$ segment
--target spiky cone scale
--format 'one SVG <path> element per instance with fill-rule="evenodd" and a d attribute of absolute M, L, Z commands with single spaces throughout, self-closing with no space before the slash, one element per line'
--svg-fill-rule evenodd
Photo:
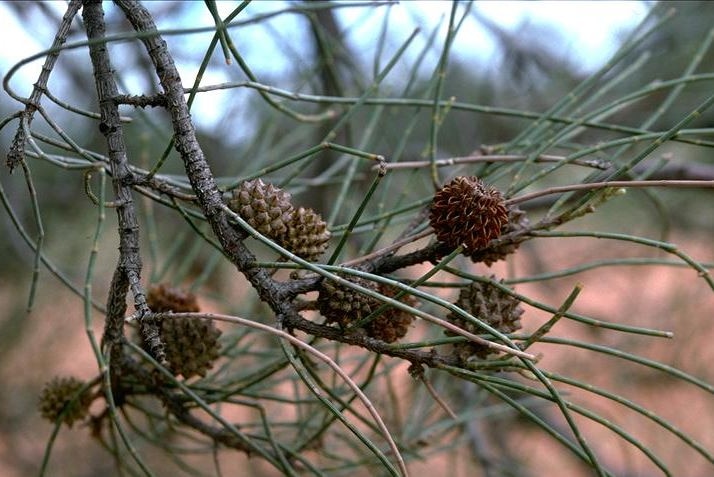
<path fill-rule="evenodd" d="M 171 312 L 198 312 L 199 308 L 196 296 L 192 293 L 186 291 L 179 288 L 171 287 L 163 282 L 149 287 L 147 294 L 147 304 L 154 313 Z"/>
<path fill-rule="evenodd" d="M 287 231 L 287 225 L 291 218 L 293 211 L 290 194 L 270 183 L 266 184 L 260 178 L 242 182 L 239 187 L 233 191 L 232 197 L 228 203 L 229 208 L 237 213 L 253 227 L 262 234 L 273 239 L 277 239 Z"/>
<path fill-rule="evenodd" d="M 328 323 L 337 323 L 342 327 L 346 327 L 366 317 L 379 308 L 383 303 L 377 299 L 330 280 L 325 280 L 322 284 L 317 303 L 320 313 L 326 317 Z M 395 342 L 406 335 L 415 317 L 407 312 L 396 308 L 389 308 L 365 325 L 360 331 L 371 337 L 389 343 Z M 359 277 L 351 276 L 345 278 L 350 281 L 390 297 L 396 296 L 399 290 L 393 287 L 375 283 Z M 405 295 L 398 300 L 415 307 L 416 301 L 411 295 Z"/>
<path fill-rule="evenodd" d="M 287 224 L 286 231 L 283 235 L 279 237 L 279 244 L 304 259 L 310 261 L 315 261 L 322 255 L 327 248 L 331 234 L 327 228 L 326 222 L 322 220 L 321 216 L 311 209 L 300 207 L 294 210 Z"/>
<path fill-rule="evenodd" d="M 45 385 L 40 395 L 38 407 L 42 417 L 54 423 L 64 413 L 62 422 L 71 428 L 75 421 L 83 420 L 87 416 L 92 400 L 91 393 L 86 390 L 77 396 L 77 395 L 84 386 L 84 382 L 73 377 L 55 377 Z"/>
<path fill-rule="evenodd" d="M 490 267 L 494 263 L 504 259 L 509 255 L 513 253 L 519 248 L 521 243 L 525 241 L 525 237 L 521 236 L 508 242 L 496 245 L 487 246 L 486 248 L 475 250 L 467 254 L 474 263 L 483 263 Z M 508 222 L 502 227 L 500 236 L 524 230 L 529 226 L 529 221 L 526 215 L 525 211 L 515 206 L 508 208 Z"/>
<path fill-rule="evenodd" d="M 379 301 L 369 296 L 329 279 L 326 279 L 322 282 L 317 302 L 318 310 L 326 318 L 328 323 L 337 323 L 342 327 L 346 327 L 372 313 L 379 305 Z M 374 282 L 355 276 L 345 276 L 346 280 L 372 290 L 378 291 L 378 287 Z"/>
<path fill-rule="evenodd" d="M 197 299 L 195 295 L 179 288 L 172 287 L 164 283 L 152 285 L 148 288 L 146 299 L 147 304 L 153 313 L 176 312 L 195 312 L 199 311 Z M 161 331 L 161 322 L 151 318 L 143 318 L 139 324 L 139 330 L 142 337 L 142 347 L 161 363 L 166 366 L 170 365 L 166 357 L 165 346 Z"/>
<path fill-rule="evenodd" d="M 159 334 L 170 369 L 175 374 L 188 378 L 198 375 L 204 377 L 219 355 L 220 347 L 218 339 L 222 332 L 210 321 L 183 317 L 164 317 L 159 324 Z M 189 292 L 163 284 L 159 284 L 149 288 L 147 295 L 147 304 L 154 313 L 178 312 L 196 312 L 200 311 L 196 296 Z"/>
<path fill-rule="evenodd" d="M 204 377 L 215 361 L 219 357 L 220 347 L 218 340 L 221 334 L 220 330 L 216 328 L 212 321 L 182 317 L 168 317 L 161 320 L 160 333 L 165 345 L 166 356 L 172 372 L 177 375 L 181 375 L 187 379 L 197 375 Z"/>
<path fill-rule="evenodd" d="M 520 301 L 491 283 L 485 282 L 474 282 L 468 286 L 461 289 L 458 299 L 455 304 L 465 311 L 501 332 L 505 334 L 515 332 L 521 328 L 521 316 L 524 311 L 520 306 Z M 471 342 L 460 342 L 454 344 L 454 353 L 462 362 L 466 362 L 472 355 L 481 358 L 485 358 L 494 351 L 484 345 Z M 476 324 L 466 320 L 453 312 L 446 316 L 448 321 L 473 334 L 486 334 L 485 330 Z M 446 335 L 455 336 L 453 332 L 446 332 Z"/>
<path fill-rule="evenodd" d="M 508 211 L 501 193 L 493 187 L 485 184 L 478 178 L 474 176 L 458 176 L 437 191 L 431 204 L 429 220 L 438 240 L 447 244 L 453 249 L 463 245 L 467 254 L 484 247 L 492 240 L 500 235 L 503 227 L 508 221 Z"/>
<path fill-rule="evenodd" d="M 414 315 L 398 308 L 390 307 L 370 322 L 365 327 L 368 336 L 389 343 L 393 343 L 404 337 L 415 319 Z M 390 297 L 396 296 L 400 290 L 391 286 L 380 284 L 379 291 L 384 295 Z M 417 305 L 417 300 L 411 295 L 406 294 L 399 298 L 399 301 L 413 307 Z"/>

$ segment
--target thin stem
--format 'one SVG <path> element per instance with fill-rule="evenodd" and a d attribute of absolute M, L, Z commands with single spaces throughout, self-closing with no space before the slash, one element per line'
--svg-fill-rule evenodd
<path fill-rule="evenodd" d="M 550 331 L 565 314 L 569 308 L 571 308 L 575 300 L 582 289 L 582 284 L 578 283 L 574 288 L 555 314 L 545 323 L 538 328 L 522 345 L 522 349 L 526 349 L 550 332 Z"/>
<path fill-rule="evenodd" d="M 705 181 L 697 180 L 650 180 L 640 181 L 634 180 L 632 181 L 610 181 L 589 183 L 575 184 L 564 186 L 556 186 L 540 191 L 529 193 L 514 197 L 505 201 L 507 205 L 512 205 L 528 201 L 543 196 L 560 193 L 583 190 L 596 190 L 608 188 L 631 188 L 654 187 L 695 188 L 714 188 L 714 180 Z"/>
<path fill-rule="evenodd" d="M 529 157 L 525 155 L 507 154 L 478 154 L 469 156 L 436 159 L 433 161 L 413 161 L 395 162 L 385 163 L 384 168 L 388 170 L 425 168 L 434 166 L 439 167 L 449 167 L 464 164 L 487 163 L 503 163 L 522 162 Z M 609 162 L 598 160 L 571 160 L 565 156 L 542 154 L 533 161 L 537 163 L 560 162 L 604 170 L 611 166 Z"/>
<path fill-rule="evenodd" d="M 440 126 L 443 121 L 445 112 L 440 112 L 440 102 L 443 90 L 451 47 L 457 31 L 455 24 L 455 20 L 458 2 L 452 2 L 445 42 L 440 57 L 435 74 L 436 80 L 432 109 L 432 115 L 430 125 L 430 140 L 428 148 L 428 154 L 431 166 L 431 178 L 435 189 L 441 186 L 437 168 L 435 164 L 437 149 L 438 131 Z M 466 16 L 471 5 L 470 1 L 463 16 L 462 21 Z"/>
<path fill-rule="evenodd" d="M 531 233 L 537 237 L 585 237 L 602 238 L 632 242 L 663 250 L 678 257 L 686 263 L 693 269 L 697 271 L 698 275 L 704 279 L 712 290 L 714 290 L 714 281 L 706 268 L 700 263 L 678 248 L 676 244 L 623 234 L 602 232 L 548 232 L 539 231 Z"/>
<path fill-rule="evenodd" d="M 139 227 L 131 187 L 133 176 L 129 167 L 123 130 L 118 108 L 113 99 L 118 93 L 107 45 L 101 41 L 105 39 L 104 14 L 101 3 L 93 1 L 84 3 L 83 15 L 89 40 L 99 41 L 90 45 L 89 49 L 94 73 L 102 120 L 100 129 L 105 135 L 116 196 L 120 253 L 108 302 L 103 340 L 105 345 L 120 353 L 120 344 L 124 335 L 123 322 L 126 305 L 123 300 L 130 287 L 139 316 L 143 316 L 148 310 L 141 287 L 138 282 L 142 266 L 140 251 Z M 154 323 L 142 324 L 142 332 L 159 361 L 165 361 L 165 354 Z M 119 356 L 115 354 L 111 362 L 117 365 L 120 361 Z"/>
<path fill-rule="evenodd" d="M 11 71 L 6 75 L 3 81 L 3 86 L 6 92 L 17 101 L 24 103 L 26 107 L 22 114 L 22 118 L 29 130 L 35 112 L 39 106 L 41 97 L 46 90 L 49 78 L 69 33 L 72 22 L 82 5 L 82 0 L 71 0 L 68 5 L 57 32 L 50 50 L 38 57 L 46 56 L 41 72 L 29 98 L 25 99 L 15 94 L 9 86 Z M 27 138 L 26 129 L 21 126 L 14 137 L 7 156 L 7 165 L 11 172 L 24 158 L 24 148 Z"/>
<path fill-rule="evenodd" d="M 37 238 L 35 244 L 35 256 L 33 266 L 32 280 L 28 299 L 27 308 L 28 313 L 31 311 L 37 289 L 43 246 L 45 234 L 37 197 L 37 193 L 28 164 L 24 160 L 20 162 L 28 189 L 31 201 L 33 214 L 35 221 L 35 225 L 37 229 Z"/>

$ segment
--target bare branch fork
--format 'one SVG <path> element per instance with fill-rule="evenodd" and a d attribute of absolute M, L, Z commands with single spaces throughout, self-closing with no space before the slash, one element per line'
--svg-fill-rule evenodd
<path fill-rule="evenodd" d="M 65 43 L 73 20 L 82 5 L 81 0 L 73 0 L 69 3 L 51 48 L 52 52 L 48 54 L 37 82 L 35 83 L 30 97 L 26 99 L 13 94 L 7 84 L 4 85 L 6 91 L 15 99 L 25 104 L 25 109 L 21 114 L 21 123 L 13 140 L 6 159 L 6 164 L 11 172 L 25 157 L 24 148 L 28 138 L 26 132 L 31 124 L 35 113 L 39 106 L 41 98 L 47 88 L 47 84 L 51 72 L 61 51 L 59 48 Z M 23 127 L 22 122 L 26 124 L 27 128 Z"/>

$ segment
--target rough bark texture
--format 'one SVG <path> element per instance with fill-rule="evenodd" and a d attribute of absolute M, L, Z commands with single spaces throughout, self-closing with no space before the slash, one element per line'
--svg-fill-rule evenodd
<path fill-rule="evenodd" d="M 119 240 L 119 258 L 112 282 L 108 300 L 103 343 L 112 350 L 112 355 L 116 358 L 124 336 L 123 328 L 126 309 L 126 294 L 131 289 L 141 328 L 142 334 L 149 344 L 152 353 L 159 362 L 165 362 L 163 347 L 159 339 L 157 326 L 151 319 L 140 320 L 148 311 L 140 282 L 142 265 L 140 252 L 139 227 L 132 195 L 132 189 L 134 178 L 129 166 L 118 107 L 114 100 L 118 93 L 108 50 L 105 42 L 97 42 L 89 45 L 90 56 L 93 67 L 101 117 L 100 130 L 106 139 L 118 220 Z M 83 15 L 87 31 L 87 35 L 90 40 L 102 40 L 106 36 L 104 17 L 101 1 L 91 0 L 84 2 Z"/>
<path fill-rule="evenodd" d="M 81 0 L 72 0 L 69 3 L 51 48 L 56 50 L 48 54 L 38 79 L 29 98 L 25 99 L 14 96 L 6 87 L 6 91 L 17 100 L 23 102 L 26 106 L 25 110 L 20 114 L 20 120 L 26 123 L 27 129 L 22 124 L 19 126 L 7 156 L 6 164 L 11 172 L 25 157 L 24 151 L 25 143 L 27 139 L 27 132 L 32 122 L 35 111 L 39 108 L 40 100 L 46 89 L 48 80 L 61 51 L 58 48 L 64 44 L 68 36 L 72 21 L 78 12 L 82 4 Z"/>

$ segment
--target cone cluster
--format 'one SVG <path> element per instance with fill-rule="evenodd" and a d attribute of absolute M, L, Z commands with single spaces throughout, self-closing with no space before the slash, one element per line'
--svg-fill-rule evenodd
<path fill-rule="evenodd" d="M 39 410 L 42 417 L 52 422 L 56 422 L 64 412 L 62 422 L 71 427 L 75 421 L 83 420 L 87 416 L 92 400 L 91 394 L 87 391 L 77 395 L 84 386 L 84 382 L 73 377 L 56 377 L 46 384 L 41 392 L 39 400 Z"/>
<path fill-rule="evenodd" d="M 520 301 L 491 283 L 485 282 L 473 282 L 472 284 L 462 289 L 458 299 L 455 304 L 471 315 L 503 333 L 511 333 L 521 329 L 521 316 L 524 311 L 520 306 Z M 454 345 L 454 352 L 461 361 L 466 362 L 472 355 L 481 358 L 485 358 L 493 351 L 486 346 L 471 342 L 459 342 Z M 485 330 L 476 324 L 453 312 L 446 316 L 448 321 L 473 334 L 486 334 Z M 447 331 L 447 335 L 455 335 Z"/>
<path fill-rule="evenodd" d="M 342 327 L 346 327 L 366 317 L 381 306 L 381 301 L 330 280 L 325 280 L 322 284 L 317 303 L 320 313 L 326 317 L 328 323 L 336 323 Z M 415 318 L 414 316 L 402 310 L 394 308 L 389 308 L 367 324 L 362 331 L 370 337 L 389 343 L 394 342 L 405 336 Z M 345 276 L 344 278 L 351 282 L 381 293 L 386 296 L 394 296 L 400 291 L 392 287 L 380 284 L 355 276 Z M 406 294 L 399 300 L 412 306 L 416 303 L 416 299 Z"/>
<path fill-rule="evenodd" d="M 260 233 L 274 240 L 280 245 L 304 259 L 311 261 L 317 260 L 327 248 L 331 234 L 321 216 L 312 209 L 300 207 L 296 209 L 291 202 L 291 194 L 271 184 L 267 184 L 260 179 L 254 179 L 242 183 L 234 192 L 228 203 L 229 208 L 238 214 Z"/>
<path fill-rule="evenodd" d="M 485 184 L 478 178 L 474 176 L 460 176 L 455 178 L 436 192 L 430 210 L 430 225 L 434 229 L 437 239 L 453 248 L 463 245 L 466 253 L 471 253 L 486 246 L 490 241 L 498 237 L 502 232 L 503 228 L 508 222 L 508 211 L 501 193 L 493 187 Z"/>
<path fill-rule="evenodd" d="M 166 358 L 174 374 L 188 378 L 198 375 L 203 377 L 212 366 L 215 360 L 219 357 L 220 345 L 218 341 L 221 331 L 217 329 L 212 321 L 182 317 L 164 317 L 159 324 L 159 331 L 164 347 Z M 200 309 L 195 295 L 189 292 L 162 284 L 149 287 L 147 295 L 147 304 L 153 312 L 198 312 Z"/>

